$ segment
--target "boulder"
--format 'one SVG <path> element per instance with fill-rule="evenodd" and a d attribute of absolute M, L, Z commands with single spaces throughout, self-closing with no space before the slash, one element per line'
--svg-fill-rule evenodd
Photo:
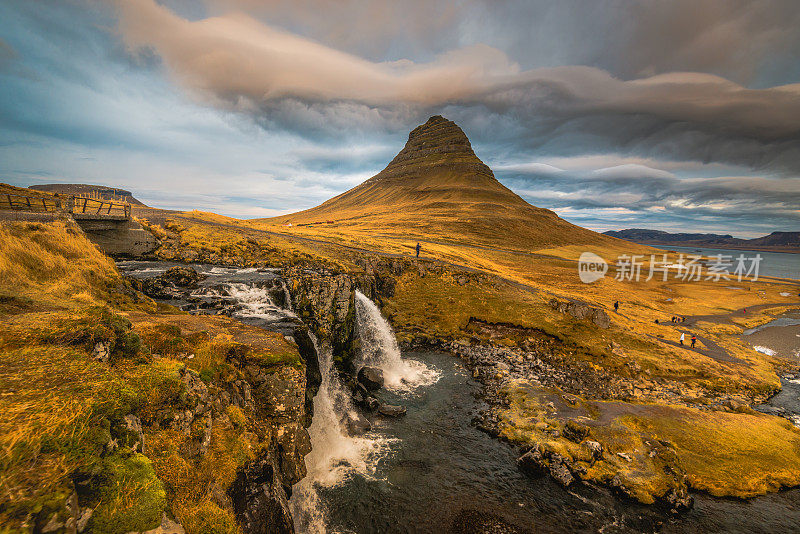
<path fill-rule="evenodd" d="M 540 475 L 545 473 L 547 469 L 547 466 L 538 444 L 517 459 L 517 464 L 520 469 L 525 472 L 532 475 Z"/>
<path fill-rule="evenodd" d="M 576 443 L 579 443 L 588 436 L 590 429 L 585 425 L 576 422 L 570 419 L 566 424 L 563 430 L 563 436 L 567 439 Z"/>
<path fill-rule="evenodd" d="M 584 443 L 588 450 L 592 460 L 592 464 L 596 461 L 602 459 L 603 455 L 603 446 L 598 442 L 589 440 Z"/>
<path fill-rule="evenodd" d="M 371 429 L 371 422 L 361 414 L 355 413 L 353 414 L 348 414 L 345 418 L 345 425 L 349 434 L 352 436 L 360 436 L 367 432 Z"/>
<path fill-rule="evenodd" d="M 170 268 L 158 278 L 164 281 L 168 282 L 176 286 L 181 287 L 195 288 L 201 279 L 201 275 L 193 268 L 184 266 L 175 266 Z"/>
<path fill-rule="evenodd" d="M 569 461 L 558 454 L 545 450 L 543 451 L 538 444 L 517 459 L 518 468 L 531 475 L 541 475 L 547 473 L 560 484 L 565 487 L 569 486 L 574 480 L 574 477 L 570 469 Z"/>
<path fill-rule="evenodd" d="M 605 310 L 598 308 L 592 307 L 583 302 L 577 301 L 561 301 L 554 298 L 549 301 L 551 308 L 562 313 L 567 313 L 579 320 L 589 320 L 599 327 L 605 329 L 610 327 L 610 320 Z"/>
<path fill-rule="evenodd" d="M 380 404 L 378 408 L 378 413 L 385 416 L 390 417 L 397 417 L 405 415 L 407 411 L 405 407 L 394 405 Z"/>
<path fill-rule="evenodd" d="M 383 371 L 379 368 L 364 366 L 359 371 L 357 377 L 359 382 L 369 391 L 375 391 L 380 389 L 383 387 L 384 383 Z"/>
<path fill-rule="evenodd" d="M 568 487 L 575 479 L 569 469 L 560 455 L 552 454 L 550 460 L 549 470 L 551 477 L 564 487 Z"/>
<path fill-rule="evenodd" d="M 110 353 L 110 348 L 109 343 L 105 342 L 99 342 L 95 344 L 92 355 L 93 360 L 104 363 L 108 361 Z"/>

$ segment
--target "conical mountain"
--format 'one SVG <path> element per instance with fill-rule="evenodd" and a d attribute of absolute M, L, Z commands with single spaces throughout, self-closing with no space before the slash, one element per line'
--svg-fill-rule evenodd
<path fill-rule="evenodd" d="M 369 230 L 396 237 L 423 238 L 518 250 L 531 250 L 569 244 L 585 244 L 612 241 L 607 237 L 566 222 L 551 211 L 533 206 L 504 186 L 495 178 L 491 169 L 476 156 L 466 135 L 455 123 L 440 116 L 434 116 L 412 131 L 405 146 L 383 171 L 357 186 L 311 209 L 271 219 L 270 222 L 299 224 L 322 223 L 343 229 Z"/>

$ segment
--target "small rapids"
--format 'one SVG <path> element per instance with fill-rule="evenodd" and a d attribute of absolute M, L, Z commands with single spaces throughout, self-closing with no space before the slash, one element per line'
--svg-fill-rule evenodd
<path fill-rule="evenodd" d="M 243 283 L 234 283 L 225 285 L 225 289 L 229 296 L 233 298 L 237 305 L 237 310 L 233 313 L 233 317 L 263 319 L 267 321 L 274 321 L 282 319 L 288 316 L 295 316 L 291 311 L 279 307 L 271 300 L 268 290 L 263 288 Z"/>
<path fill-rule="evenodd" d="M 375 304 L 367 297 L 358 290 L 354 293 L 356 297 L 356 306 L 357 328 L 361 344 L 361 357 L 359 362 L 360 366 L 370 366 L 380 368 L 383 372 L 386 387 L 392 391 L 409 392 L 419 387 L 429 386 L 437 381 L 440 376 L 439 372 L 428 367 L 420 361 L 403 359 L 393 331 L 387 320 L 383 317 Z"/>

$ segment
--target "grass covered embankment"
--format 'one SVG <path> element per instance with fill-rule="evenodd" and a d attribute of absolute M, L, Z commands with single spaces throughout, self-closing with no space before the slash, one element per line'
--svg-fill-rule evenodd
<path fill-rule="evenodd" d="M 284 427 L 300 433 L 303 411 L 282 413 L 280 424 L 253 403 L 235 397 L 253 372 L 262 380 L 295 385 L 302 395 L 305 382 L 302 363 L 296 346 L 287 342 L 282 335 L 245 326 L 223 317 L 193 317 L 139 295 L 121 278 L 112 261 L 97 250 L 78 229 L 67 223 L 0 223 L 0 427 L 0 521 L 4 532 L 72 532 L 124 533 L 150 530 L 160 524 L 165 514 L 181 523 L 187 532 L 240 532 L 227 492 L 240 470 L 252 459 L 271 447 L 277 433 Z M 271 398 L 259 398 L 263 407 L 269 408 Z"/>

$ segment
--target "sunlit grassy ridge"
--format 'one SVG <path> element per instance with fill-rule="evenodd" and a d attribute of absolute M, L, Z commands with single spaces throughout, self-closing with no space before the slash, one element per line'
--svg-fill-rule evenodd
<path fill-rule="evenodd" d="M 728 411 L 714 411 L 669 404 L 607 402 L 564 396 L 559 390 L 534 388 L 522 381 L 509 383 L 506 388 L 510 401 L 509 407 L 501 413 L 503 435 L 511 440 L 540 446 L 573 460 L 587 470 L 586 479 L 606 483 L 613 477 L 619 477 L 638 500 L 647 503 L 662 497 L 669 488 L 682 482 L 684 475 L 690 487 L 719 496 L 751 497 L 800 483 L 800 430 L 784 419 L 758 413 L 744 407 Z M 565 437 L 565 427 L 575 421 L 585 428 L 589 438 L 603 445 L 603 458 L 594 462 L 585 446 Z"/>

